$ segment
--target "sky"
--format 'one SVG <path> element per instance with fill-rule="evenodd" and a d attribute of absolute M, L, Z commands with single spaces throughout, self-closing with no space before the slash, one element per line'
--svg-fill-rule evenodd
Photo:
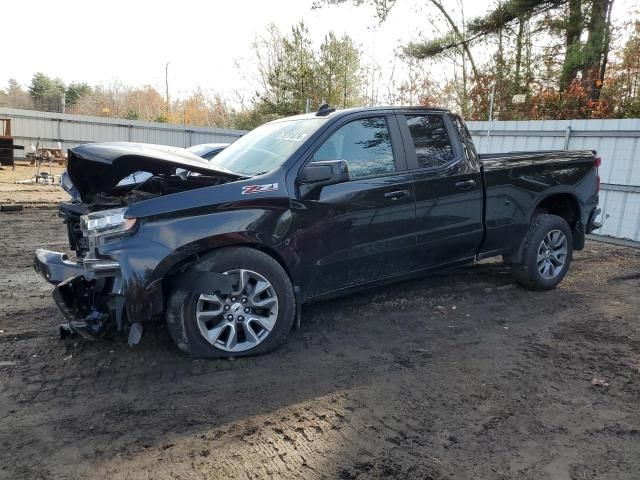
<path fill-rule="evenodd" d="M 216 92 L 233 101 L 237 101 L 238 93 L 249 99 L 256 86 L 254 78 L 255 63 L 252 45 L 257 35 L 263 34 L 268 23 L 274 23 L 284 32 L 301 19 L 306 22 L 317 46 L 330 29 L 338 34 L 347 33 L 360 45 L 365 64 L 372 59 L 387 69 L 397 47 L 422 35 L 429 37 L 428 24 L 424 19 L 423 0 L 399 0 L 386 22 L 379 26 L 371 7 L 354 7 L 349 0 L 344 5 L 312 10 L 313 0 L 108 0 L 4 0 L 2 4 L 2 17 L 10 20 L 2 25 L 3 40 L 2 59 L 0 66 L 0 88 L 5 86 L 10 78 L 16 78 L 22 85 L 28 85 L 34 72 L 40 71 L 52 77 L 59 77 L 65 82 L 82 81 L 92 84 L 107 84 L 117 79 L 126 85 L 137 86 L 149 84 L 164 92 L 165 66 L 169 61 L 169 84 L 171 97 L 183 97 L 198 87 L 208 92 Z M 480 15 L 496 4 L 497 0 L 463 0 L 467 18 Z M 617 0 L 614 4 L 614 19 L 623 20 L 630 10 L 639 8 L 640 0 Z M 456 0 L 444 0 L 456 11 Z"/>

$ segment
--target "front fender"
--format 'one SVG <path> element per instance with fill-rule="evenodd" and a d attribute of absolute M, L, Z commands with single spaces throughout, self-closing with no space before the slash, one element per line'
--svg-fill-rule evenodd
<path fill-rule="evenodd" d="M 154 221 L 143 221 L 137 233 L 133 236 L 120 238 L 117 242 L 104 244 L 98 249 L 101 255 L 116 259 L 120 263 L 123 280 L 123 292 L 125 296 L 129 318 L 138 321 L 147 320 L 151 315 L 149 304 L 157 305 L 159 301 L 158 296 L 161 292 L 161 281 L 176 267 L 200 253 L 229 245 L 250 244 L 262 245 L 277 252 L 281 259 L 286 262 L 290 256 L 287 239 L 291 220 L 291 213 L 289 209 L 275 208 L 251 208 L 220 211 L 191 217 L 161 218 Z"/>

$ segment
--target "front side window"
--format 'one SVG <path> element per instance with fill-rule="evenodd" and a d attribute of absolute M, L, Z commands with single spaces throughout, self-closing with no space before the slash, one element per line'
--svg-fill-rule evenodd
<path fill-rule="evenodd" d="M 449 163 L 454 157 L 453 151 L 443 118 L 436 115 L 415 115 L 411 116 L 407 115 L 406 120 L 414 143 L 418 164 L 420 168 L 434 168 L 441 167 Z"/>
<path fill-rule="evenodd" d="M 353 121 L 341 127 L 328 138 L 316 152 L 313 157 L 313 161 L 336 160 L 347 160 L 350 175 L 352 179 L 395 172 L 395 165 L 388 126 L 384 117 L 372 117 Z"/>

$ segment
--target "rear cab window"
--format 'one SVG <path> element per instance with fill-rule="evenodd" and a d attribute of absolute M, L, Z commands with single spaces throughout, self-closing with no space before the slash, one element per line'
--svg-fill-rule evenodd
<path fill-rule="evenodd" d="M 455 160 L 455 154 L 443 117 L 439 115 L 423 114 L 406 114 L 404 117 L 412 139 L 418 165 L 418 168 L 428 168 L 430 169 L 443 167 Z"/>
<path fill-rule="evenodd" d="M 472 137 L 470 133 L 462 119 L 459 115 L 451 114 L 449 116 L 453 124 L 457 129 L 464 151 L 466 161 L 475 165 L 478 165 L 478 157 Z"/>

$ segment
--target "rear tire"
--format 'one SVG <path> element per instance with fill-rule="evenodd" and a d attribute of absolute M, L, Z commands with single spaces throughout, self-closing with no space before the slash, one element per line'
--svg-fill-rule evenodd
<path fill-rule="evenodd" d="M 230 247 L 216 250 L 205 256 L 189 270 L 228 273 L 247 286 L 243 289 L 239 282 L 238 291 L 227 295 L 208 292 L 204 296 L 180 288 L 180 277 L 174 283 L 175 287 L 167 300 L 166 317 L 169 332 L 179 349 L 193 357 L 206 358 L 225 358 L 264 354 L 274 349 L 283 343 L 292 327 L 296 311 L 295 298 L 290 280 L 286 272 L 275 259 L 256 249 L 244 247 Z"/>
<path fill-rule="evenodd" d="M 511 265 L 511 272 L 516 281 L 527 288 L 534 290 L 550 290 L 556 287 L 567 273 L 572 259 L 573 249 L 573 238 L 571 230 L 567 222 L 561 217 L 549 214 L 540 214 L 533 217 L 523 245 L 522 258 L 522 263 L 515 263 Z"/>

